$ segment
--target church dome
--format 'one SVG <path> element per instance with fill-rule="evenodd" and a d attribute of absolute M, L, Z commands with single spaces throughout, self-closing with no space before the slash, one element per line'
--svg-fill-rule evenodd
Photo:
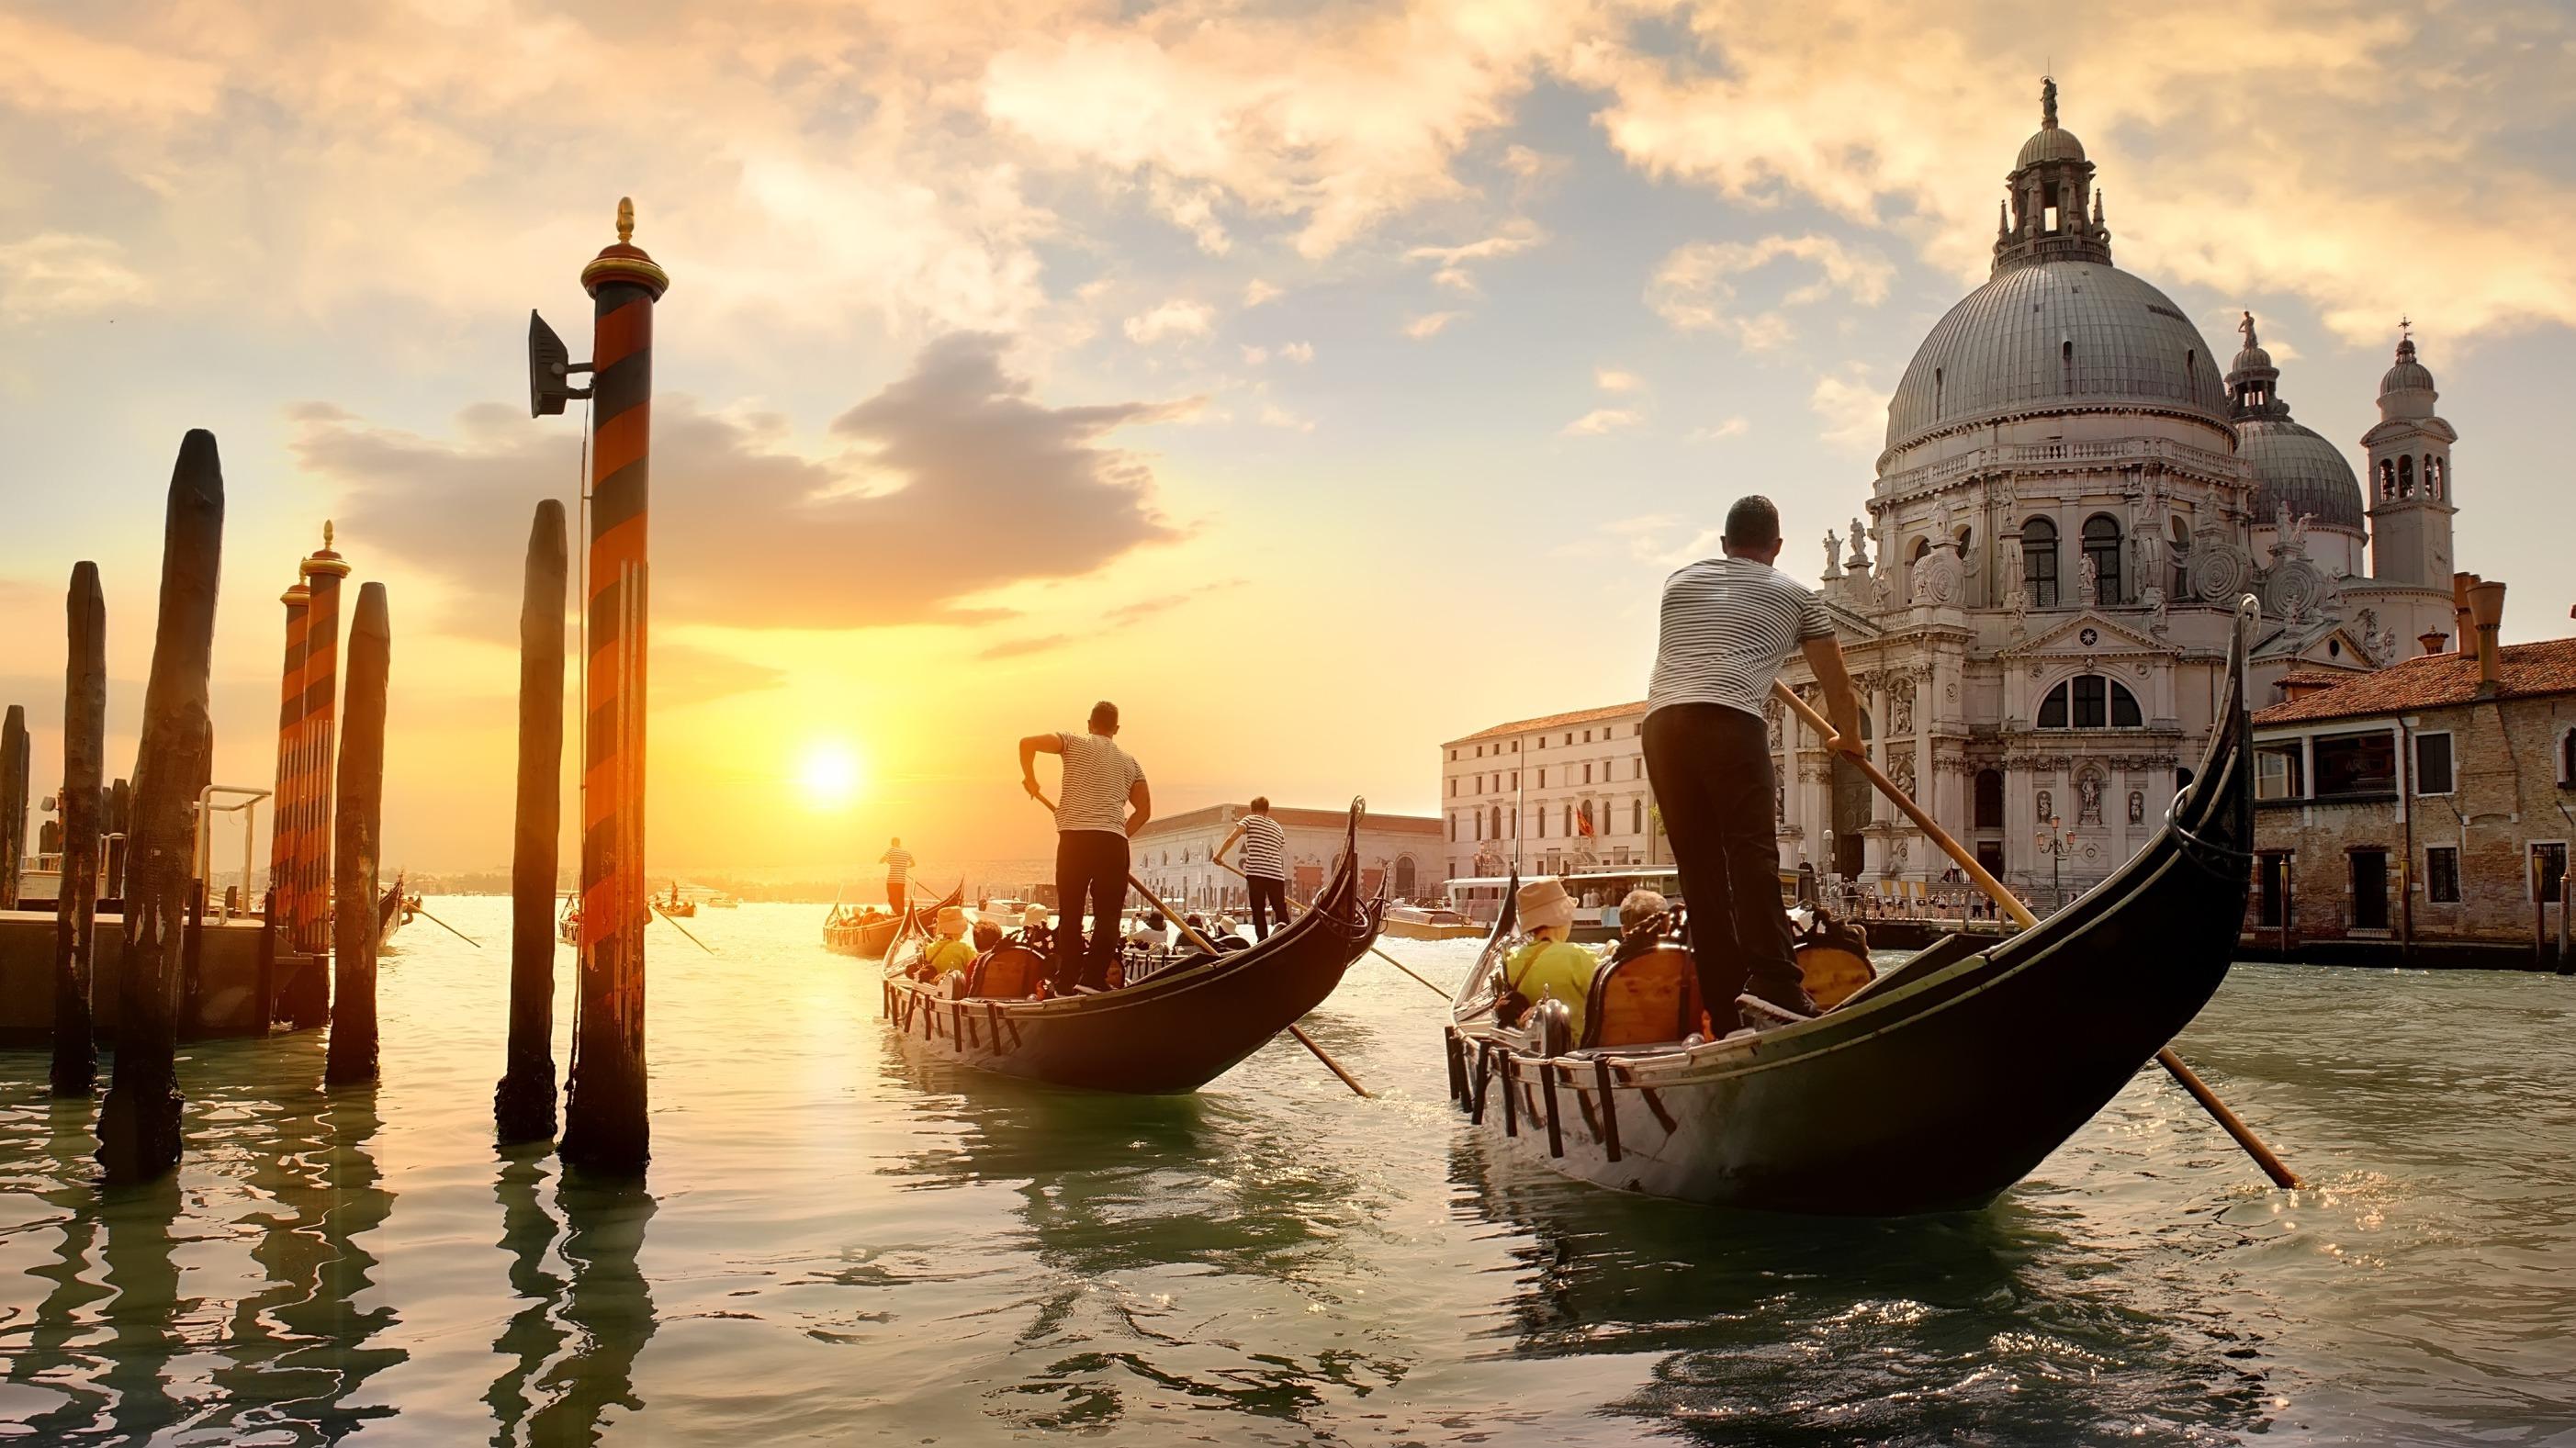
<path fill-rule="evenodd" d="M 2014 170 L 2045 162 L 2082 162 L 2087 157 L 2080 141 L 2074 134 L 2051 121 L 2031 136 L 2020 150 Z"/>
<path fill-rule="evenodd" d="M 2255 477 L 2248 507 L 2256 524 L 2270 523 L 2283 504 L 2294 514 L 2309 516 L 2317 525 L 2363 530 L 2365 506 L 2357 476 L 2340 448 L 2307 427 L 2282 416 L 2248 418 L 2237 422 L 2239 455 L 2252 465 Z"/>
<path fill-rule="evenodd" d="M 2435 385 L 2432 373 L 2417 361 L 2416 349 L 2410 337 L 2405 337 L 2398 345 L 2395 364 L 2384 374 L 2379 391 L 2382 398 L 2399 391 L 2434 392 Z"/>
<path fill-rule="evenodd" d="M 2135 407 L 2177 412 L 2225 427 L 2230 407 L 2218 363 L 2194 324 L 2157 287 L 2105 263 L 2041 260 L 2000 272 L 1952 308 L 1924 339 L 1890 401 L 1887 445 L 1890 451 L 1947 430 L 2016 416 Z"/>

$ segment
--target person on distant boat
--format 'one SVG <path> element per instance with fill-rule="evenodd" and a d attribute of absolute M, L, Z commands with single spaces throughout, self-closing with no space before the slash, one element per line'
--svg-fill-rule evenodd
<path fill-rule="evenodd" d="M 885 884 L 890 910 L 898 914 L 903 913 L 908 901 L 908 877 L 916 858 L 903 847 L 899 837 L 892 837 L 888 851 L 881 856 L 880 863 L 887 867 Z"/>
<path fill-rule="evenodd" d="M 1274 911 L 1282 928 L 1289 922 L 1286 892 L 1289 868 L 1287 844 L 1283 829 L 1272 815 L 1267 796 L 1256 796 L 1249 802 L 1249 811 L 1213 853 L 1219 861 L 1238 838 L 1244 842 L 1240 868 L 1245 878 L 1256 939 L 1266 939 L 1272 928 L 1268 920 Z"/>
<path fill-rule="evenodd" d="M 1530 939 L 1505 958 L 1502 985 L 1529 1004 L 1516 1010 L 1520 1012 L 1551 996 L 1567 1004 L 1573 1038 L 1580 1041 L 1592 981 L 1602 962 L 1593 952 L 1569 940 L 1578 905 L 1557 878 L 1543 877 L 1521 885 L 1516 898 L 1518 923 Z M 1517 1024 L 1517 1015 L 1505 1024 Z"/>
<path fill-rule="evenodd" d="M 1799 1016 L 1813 1013 L 1791 950 L 1789 925 L 1780 899 L 1773 768 L 1765 716 L 1780 666 L 1792 653 L 1802 653 L 1823 691 L 1837 752 L 1862 753 L 1859 704 L 1822 599 L 1772 567 L 1781 547 L 1779 516 L 1770 499 L 1752 494 L 1737 500 L 1726 515 L 1721 557 L 1694 562 L 1670 576 L 1662 593 L 1658 652 L 1651 677 L 1642 743 L 1650 788 L 1661 809 L 1689 911 L 1686 931 L 1717 1036 L 1736 1029 L 1738 994 L 1747 992 Z"/>
<path fill-rule="evenodd" d="M 965 912 L 960 906 L 942 906 L 937 915 L 934 940 L 925 949 L 920 967 L 923 978 L 935 981 L 943 974 L 967 972 L 978 951 L 967 942 L 968 924 Z"/>
<path fill-rule="evenodd" d="M 1061 793 L 1055 812 L 1058 831 L 1056 883 L 1061 919 L 1055 931 L 1050 987 L 1054 994 L 1069 994 L 1079 984 L 1104 989 L 1117 951 L 1117 923 L 1128 886 L 1131 836 L 1151 819 L 1150 794 L 1142 767 L 1115 743 L 1120 717 L 1114 702 L 1102 701 L 1093 706 L 1085 733 L 1064 732 L 1026 736 L 1018 743 L 1024 790 L 1033 798 L 1044 799 L 1035 774 L 1035 755 L 1050 752 L 1063 758 Z M 1088 898 L 1092 926 L 1087 945 L 1080 925 Z"/>

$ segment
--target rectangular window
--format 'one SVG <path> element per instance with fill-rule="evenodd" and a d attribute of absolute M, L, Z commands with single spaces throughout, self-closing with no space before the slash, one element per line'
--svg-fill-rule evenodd
<path fill-rule="evenodd" d="M 1583 734 L 1583 742 L 1588 743 L 1592 742 L 1593 738 L 1593 731 L 1586 729 Z"/>
<path fill-rule="evenodd" d="M 1454 798 L 1459 792 L 1458 788 L 1459 780 L 1453 776 L 1449 782 L 1449 795 Z"/>
<path fill-rule="evenodd" d="M 2073 727 L 2080 729 L 2107 727 L 2107 705 L 2106 680 L 2102 675 L 2088 675 L 2077 676 L 2073 681 Z"/>
<path fill-rule="evenodd" d="M 2256 752 L 2256 798 L 2263 800 L 2284 800 L 2302 797 L 2303 789 L 2300 747 L 2295 741 L 2287 744 L 2262 746 Z"/>
<path fill-rule="evenodd" d="M 1452 843 L 1458 841 L 1459 837 L 1458 818 L 1453 814 L 1450 820 L 1450 826 L 1449 837 Z"/>
<path fill-rule="evenodd" d="M 2562 884 L 2566 872 L 2568 848 L 2565 842 L 2534 842 L 2529 846 L 2532 868 L 2528 873 L 2534 876 L 2539 900 L 2555 902 L 2561 898 Z"/>
<path fill-rule="evenodd" d="M 1641 835 L 1645 832 L 1644 815 L 1644 805 L 1642 799 L 1632 801 L 1632 814 L 1631 833 Z"/>
<path fill-rule="evenodd" d="M 1520 780 L 1520 776 L 1518 770 L 1511 773 L 1511 787 L 1516 790 L 1519 788 Z"/>
<path fill-rule="evenodd" d="M 1485 751 L 1484 746 L 1478 745 L 1476 751 L 1476 757 L 1483 758 Z"/>
<path fill-rule="evenodd" d="M 2415 736 L 2415 771 L 2414 792 L 2419 795 L 2446 795 L 2453 792 L 2453 736 L 2448 733 L 2429 733 Z"/>
<path fill-rule="evenodd" d="M 1569 803 L 1562 806 L 1563 813 L 1562 820 L 1562 832 L 1565 837 L 1571 838 L 1575 835 L 1573 806 Z"/>
<path fill-rule="evenodd" d="M 2425 860 L 2425 877 L 2428 902 L 2433 903 L 2459 903 L 2460 897 L 2457 847 L 2428 847 Z"/>
<path fill-rule="evenodd" d="M 2395 752 L 2393 732 L 2381 730 L 2368 733 L 2320 737 L 2311 742 L 2315 774 L 2314 797 L 2320 799 L 2363 797 L 2395 792 Z"/>
<path fill-rule="evenodd" d="M 1588 785 L 1592 783 L 1593 767 L 1590 762 L 1586 762 L 1583 767 L 1583 782 Z"/>
<path fill-rule="evenodd" d="M 1537 772 L 1537 783 L 1540 788 L 1545 788 L 1545 770 L 1542 766 Z"/>

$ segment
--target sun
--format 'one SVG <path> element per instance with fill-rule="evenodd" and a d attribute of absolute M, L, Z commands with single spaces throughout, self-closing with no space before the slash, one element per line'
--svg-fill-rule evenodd
<path fill-rule="evenodd" d="M 799 762 L 796 777 L 797 783 L 809 807 L 826 808 L 847 804 L 858 795 L 862 773 L 857 753 L 846 742 L 826 741 L 808 745 Z"/>

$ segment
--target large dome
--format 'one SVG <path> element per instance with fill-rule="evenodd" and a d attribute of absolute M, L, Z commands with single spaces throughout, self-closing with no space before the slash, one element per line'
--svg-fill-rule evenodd
<path fill-rule="evenodd" d="M 2050 261 L 2005 269 L 1954 307 L 1925 337 L 1890 402 L 1887 444 L 1891 451 L 1941 431 L 2017 415 L 2126 407 L 2176 411 L 2226 427 L 2229 407 L 2221 366 L 2191 321 L 2159 289 L 2115 267 L 2094 262 Z"/>
<path fill-rule="evenodd" d="M 2255 484 L 2248 504 L 2257 525 L 2271 523 L 2279 505 L 2286 504 L 2292 513 L 2308 515 L 2318 525 L 2362 530 L 2365 525 L 2362 493 L 2357 477 L 2341 450 L 2314 431 L 2286 417 L 2251 417 L 2238 422 L 2239 454 L 2254 466 Z"/>

